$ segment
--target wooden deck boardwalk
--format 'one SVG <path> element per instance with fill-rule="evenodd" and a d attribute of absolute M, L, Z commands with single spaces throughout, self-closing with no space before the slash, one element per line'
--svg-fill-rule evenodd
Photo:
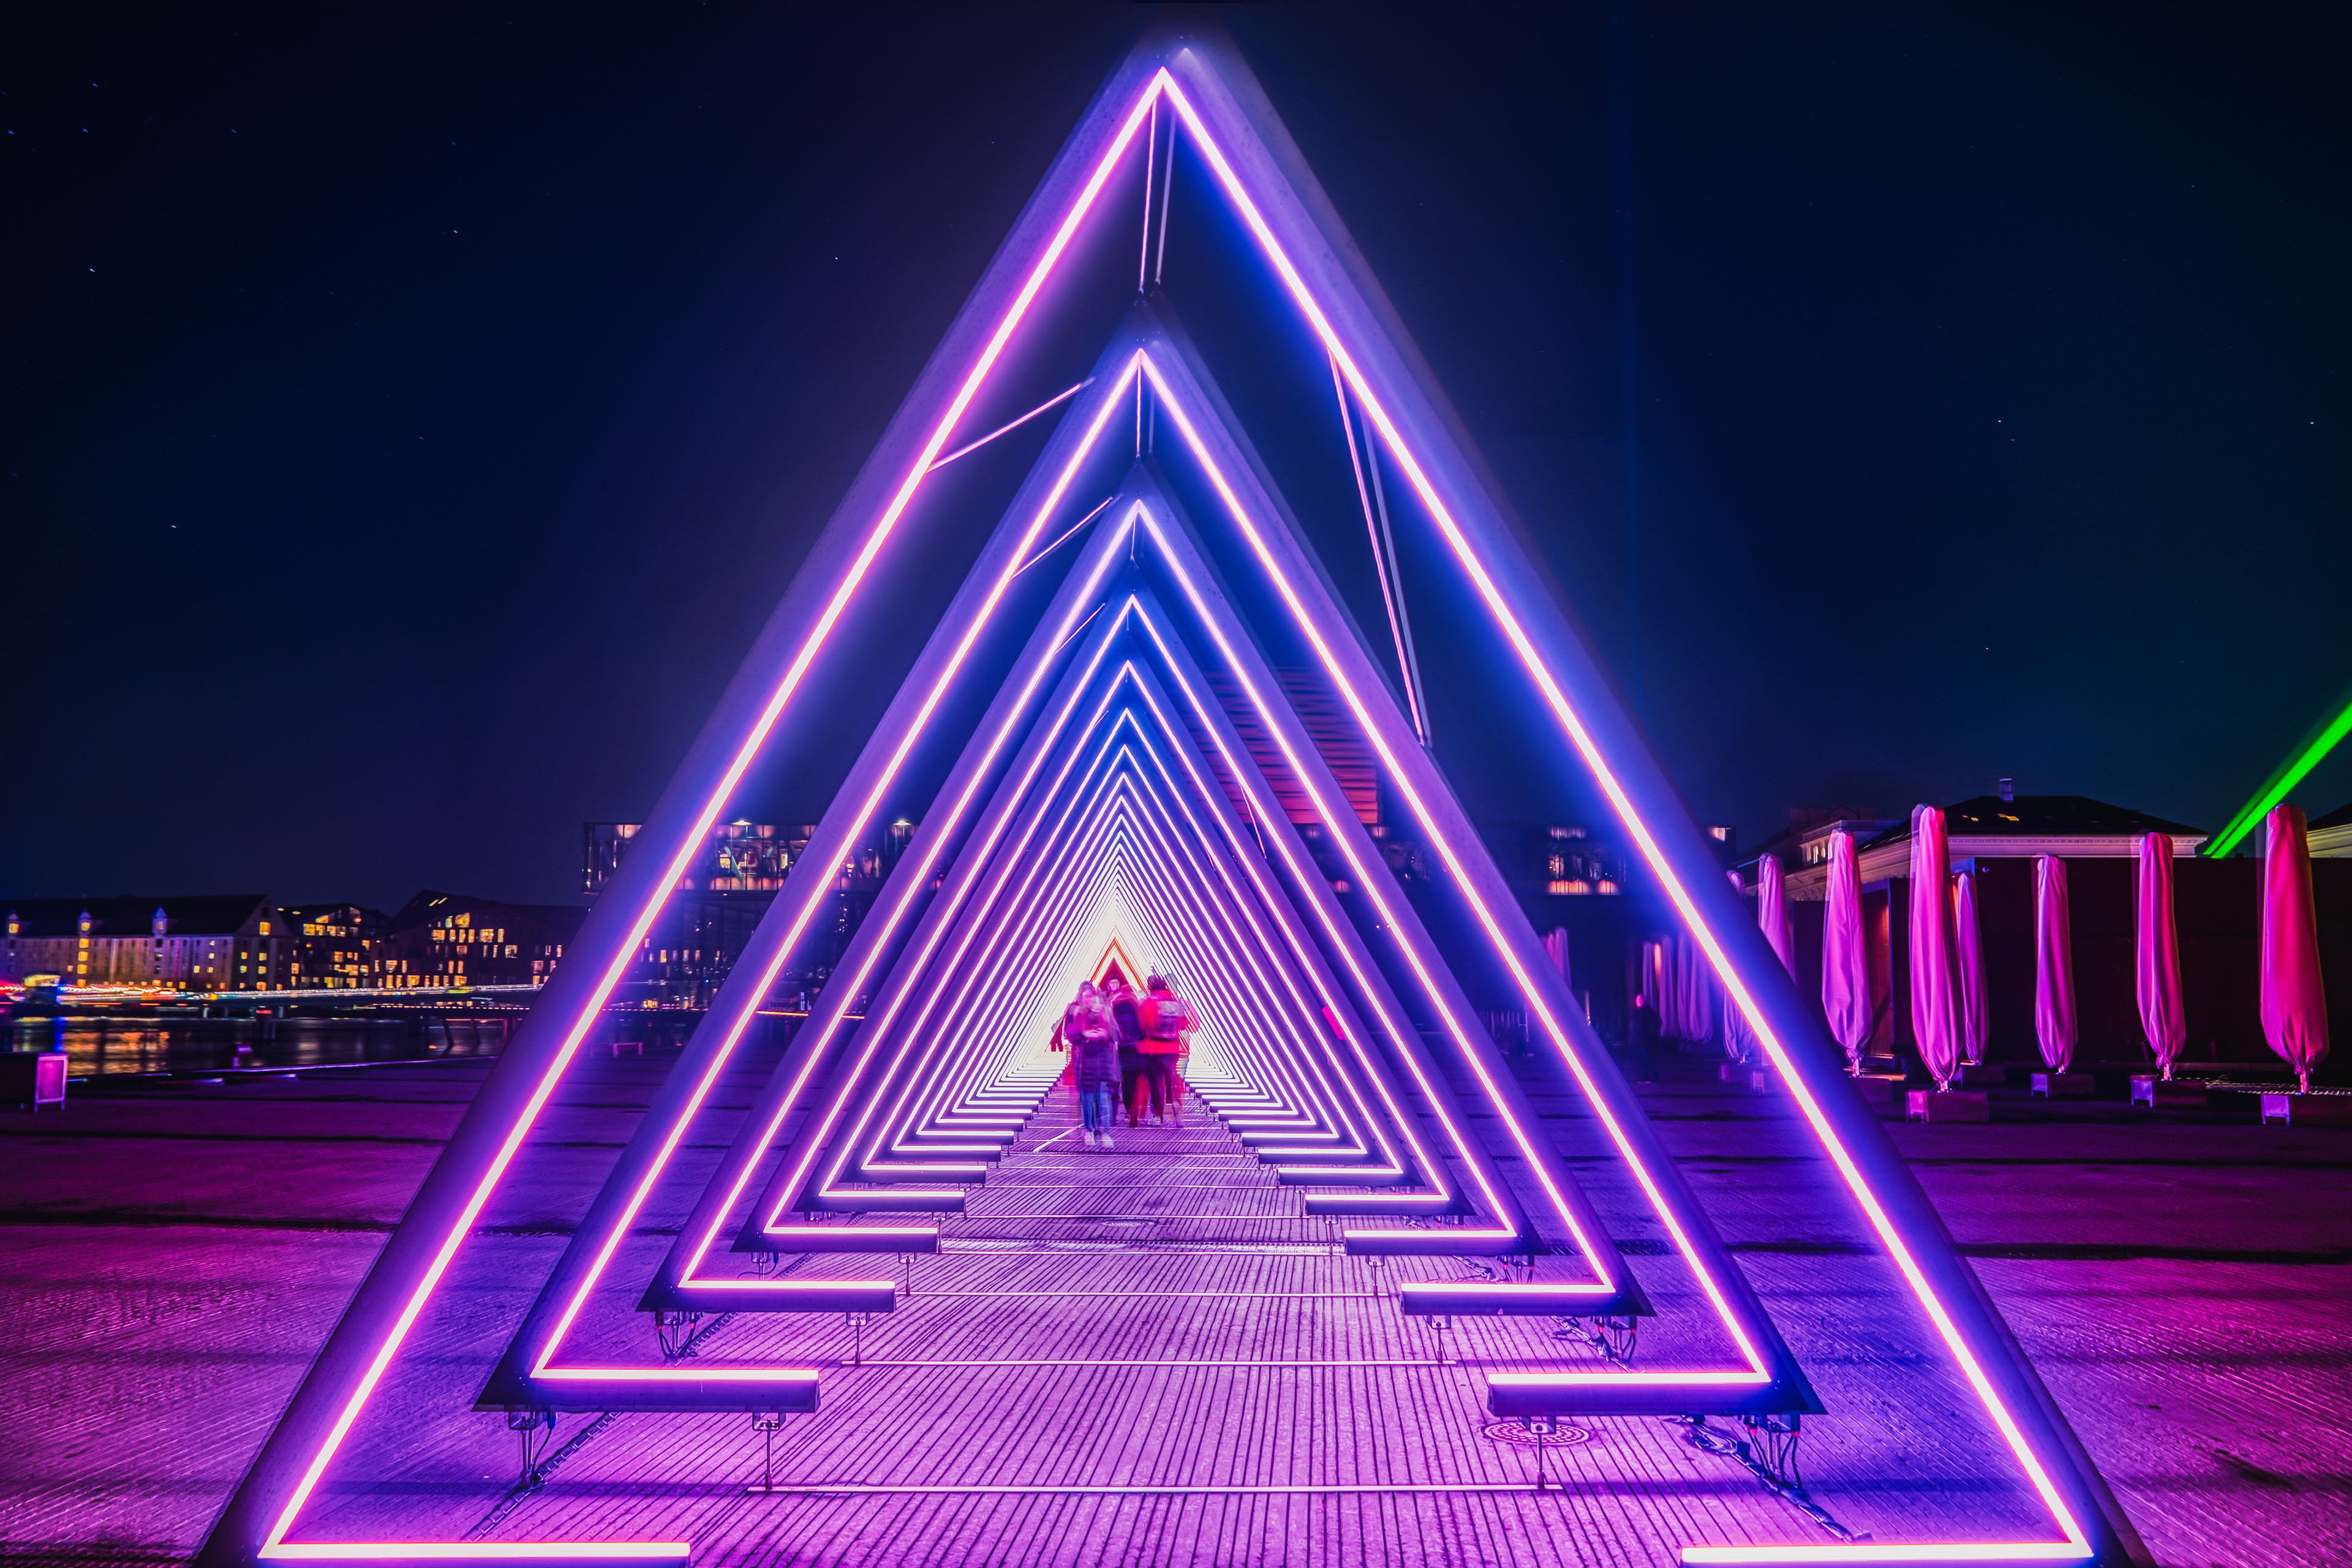
<path fill-rule="evenodd" d="M 468 1404 L 667 1064 L 590 1063 L 555 1107 L 355 1436 L 305 1529 L 311 1538 L 692 1539 L 702 1564 L 1654 1564 L 1688 1542 L 1826 1542 L 1822 1529 L 1657 1418 L 1589 1420 L 1577 1442 L 1538 1454 L 1485 1415 L 1486 1370 L 1593 1363 L 1546 1319 L 1429 1321 L 1397 1311 L 1399 1280 L 1467 1277 L 1466 1261 L 1355 1259 L 1221 1129 L 1120 1131 L 1115 1151 L 1074 1148 L 1067 1093 L 1056 1093 L 914 1272 L 900 1310 L 855 1328 L 841 1316 L 738 1316 L 702 1324 L 697 1357 L 822 1368 L 823 1406 L 766 1438 L 746 1415 L 564 1416 L 549 1440 L 543 1484 L 518 1492 L 519 1438 Z M 472 1089 L 475 1068 L 451 1064 L 261 1084 L 89 1095 L 64 1118 L 8 1123 L 0 1153 L 13 1196 L 0 1215 L 0 1283 L 16 1309 L 0 1403 L 0 1562 L 178 1561 L 200 1537 Z M 2060 1125 L 1905 1131 L 1964 1243 L 2021 1255 L 1976 1265 L 2163 1561 L 2185 1564 L 2352 1562 L 2352 1448 L 2340 1422 L 2352 1381 L 2345 1314 L 2352 1134 Z M 1806 1425 L 1804 1479 L 1832 1517 L 1885 1539 L 1958 1539 L 2038 1528 L 2032 1507 L 1896 1309 L 1885 1264 L 1804 1191 L 1821 1174 L 1774 1104 L 1694 1085 L 1651 1097 L 1671 1145 L 1831 1408 Z M 1559 1135 L 1661 1310 L 1643 1331 L 1642 1365 L 1694 1364 L 1720 1349 L 1621 1184 L 1568 1120 Z M 623 1251 L 635 1279 L 659 1257 L 732 1128 L 722 1110 Z M 656 1362 L 653 1335 L 622 1288 L 589 1314 L 577 1353 Z M 897 1259 L 833 1259 L 826 1271 L 903 1270 Z M 2193 1185 L 2215 1204 L 2150 1208 Z"/>

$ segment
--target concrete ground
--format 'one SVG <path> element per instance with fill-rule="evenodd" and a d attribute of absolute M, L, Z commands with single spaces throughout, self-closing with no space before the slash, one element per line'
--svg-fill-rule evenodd
<path fill-rule="evenodd" d="M 65 1114 L 0 1118 L 0 1277 L 11 1324 L 0 1362 L 0 1563 L 182 1562 L 204 1533 L 480 1080 L 480 1063 L 449 1062 L 207 1085 L 156 1083 L 82 1091 Z M 2085 1108 L 2065 1121 L 2019 1105 L 2016 1121 L 1977 1126 L 1895 1127 L 1895 1135 L 2152 1551 L 2168 1566 L 2352 1563 L 2352 1131 L 2267 1129 L 2215 1119 Z M 1543 1518 L 1491 1505 L 1441 1542 L 1393 1513 L 1327 1521 L 1329 1532 L 1386 1531 L 1367 1549 L 1267 1546 L 1292 1515 L 1257 1511 L 1168 1537 L 1150 1561 L 1473 1561 L 1649 1562 L 1655 1543 L 1640 1530 L 1595 1531 L 1634 1497 L 1595 1480 L 1571 1531 L 1522 1551 Z M 536 1173 L 488 1218 L 525 1294 L 635 1122 L 656 1070 L 651 1064 L 577 1086 L 534 1148 Z M 1673 1148 L 1732 1239 L 1773 1234 L 1762 1191 L 1787 1163 L 1764 1107 L 1689 1085 L 1649 1096 Z M 391 1500 L 457 1526 L 522 1530 L 558 1489 L 485 1520 L 512 1476 L 511 1439 L 495 1416 L 467 1417 L 460 1437 L 434 1437 L 404 1483 L 352 1494 L 352 1509 Z M 958 1561 L 954 1534 L 852 1547 L 845 1504 L 813 1500 L 731 1529 L 742 1563 Z M 1076 1547 L 1094 1517 L 1035 1509 L 989 1526 L 1004 1538 L 990 1561 L 1097 1560 Z M 452 1308 L 447 1353 L 494 1354 L 522 1300 L 494 1278 Z M 1778 1314 L 1804 1295 L 1814 1262 L 1761 1242 L 1744 1258 Z M 635 1474 L 628 1450 L 599 1437 L 567 1479 L 583 1503 Z M 1685 1490 L 1742 1510 L 1769 1506 L 1735 1472 L 1693 1471 Z M 926 1268 L 1007 1268 L 1018 1260 L 940 1258 Z M 757 1453 L 729 1427 L 727 1465 Z M 666 1447 L 687 1488 L 709 1478 Z M 1335 1276 L 1311 1288 L 1339 1300 L 1349 1287 Z"/>

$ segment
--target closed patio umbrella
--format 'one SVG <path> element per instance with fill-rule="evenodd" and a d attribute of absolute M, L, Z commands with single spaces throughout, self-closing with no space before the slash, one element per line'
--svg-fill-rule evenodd
<path fill-rule="evenodd" d="M 1954 946 L 1956 968 L 1955 1010 L 1960 1048 L 1964 1061 L 1972 1064 L 1982 1062 L 1987 1038 L 1983 961 L 1973 872 L 1961 872 L 1953 879 Z"/>
<path fill-rule="evenodd" d="M 1687 965 L 1685 957 L 1687 940 L 1676 935 L 1665 935 L 1646 945 L 1650 966 L 1648 984 L 1657 1013 L 1663 1038 L 1686 1042 L 1695 1037 L 1691 1030 Z"/>
<path fill-rule="evenodd" d="M 1794 931 L 1786 892 L 1784 870 L 1776 856 L 1766 855 L 1759 860 L 1758 916 L 1759 926 L 1785 970 L 1793 978 L 1796 973 Z"/>
<path fill-rule="evenodd" d="M 2149 832 L 2139 841 L 2136 894 L 2135 977 L 2138 1009 L 2146 1038 L 2165 1079 L 2168 1079 L 2185 1045 L 2187 1031 L 2175 921 L 2171 839 L 2164 834 Z"/>
<path fill-rule="evenodd" d="M 1695 1043 L 1707 1041 L 1715 1034 L 1713 987 L 1696 943 L 1688 936 L 1678 934 L 1673 940 L 1673 952 L 1676 969 L 1676 987 L 1682 1038 Z"/>
<path fill-rule="evenodd" d="M 2071 919 L 2064 864 L 2058 857 L 2039 856 L 2035 867 L 2036 1032 L 2043 1060 L 2053 1074 L 2068 1072 L 2078 1037 L 2071 946 Z"/>
<path fill-rule="evenodd" d="M 1910 854 L 1909 930 L 1909 974 L 1912 1027 L 1923 1063 L 1939 1089 L 1948 1089 L 1958 1066 L 1958 1043 L 1950 962 L 1950 906 L 1948 889 L 1948 853 L 1944 815 L 1939 808 L 1922 805 L 1913 810 Z"/>
<path fill-rule="evenodd" d="M 2297 1071 L 2299 1090 L 2308 1091 L 2310 1070 L 2326 1057 L 2329 1047 L 2305 817 L 2301 809 L 2284 804 L 2273 809 L 2266 822 L 2263 891 L 2260 1012 L 2264 1033 L 2273 1049 Z"/>
<path fill-rule="evenodd" d="M 1864 929 L 1856 844 L 1853 835 L 1841 828 L 1831 835 L 1826 892 L 1822 999 L 1831 1032 L 1847 1056 L 1850 1070 L 1858 1073 L 1875 1023 Z"/>
<path fill-rule="evenodd" d="M 1570 975 L 1568 933 L 1564 927 L 1557 926 L 1542 939 L 1543 950 L 1565 984 L 1570 983 Z"/>

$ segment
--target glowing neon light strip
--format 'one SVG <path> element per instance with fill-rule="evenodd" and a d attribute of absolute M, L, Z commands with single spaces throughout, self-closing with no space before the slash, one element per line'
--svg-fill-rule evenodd
<path fill-rule="evenodd" d="M 767 994 L 813 915 L 822 895 L 814 887 L 800 901 L 785 937 L 775 947 L 758 985 L 743 990 L 743 999 L 710 1063 L 670 1129 L 669 1135 L 549 1335 L 530 1375 L 549 1376 L 560 1349 L 690 1125 L 738 1046 L 761 998 Z M 876 813 L 908 757 L 927 731 L 929 721 L 994 613 L 1037 536 L 1043 531 L 1120 399 L 1117 387 L 1104 396 L 1087 433 L 1039 505 L 990 592 L 935 679 L 910 727 L 871 788 L 847 834 L 853 839 Z M 654 1369 L 605 1368 L 594 1375 L 655 1381 Z M 839 1025 L 842 1006 L 828 1005 L 820 1043 Z M 783 1289 L 791 1281 L 757 1281 L 780 1288 L 773 1294 L 811 1293 L 814 1284 Z M 803 1074 L 820 1059 L 821 1045 L 808 1053 Z M 1043 677 L 1041 667 L 1024 695 L 1024 702 Z M 940 851 L 936 837 L 928 848 L 934 859 Z M 1108 552 L 1097 572 L 1108 570 Z M 1132 361 L 1118 384 L 1133 374 Z"/>
<path fill-rule="evenodd" d="M 1537 650 L 1402 435 L 1185 95 L 1164 67 L 1156 78 L 1194 134 L 1203 155 L 1310 324 L 1347 378 L 1528 673 L 1639 847 L 1673 904 L 1759 1038 L 1841 1174 L 2070 1544 L 2087 1552 L 2088 1542 L 2049 1473 L 2020 1427 L 1808 1086 L 1724 948 Z M 1546 1009 L 1544 1016 L 1556 1045 L 1574 1062 L 1563 1033 Z"/>
<path fill-rule="evenodd" d="M 1133 724 L 1131 712 L 1123 711 L 1097 752 L 1096 770 L 1101 781 L 1093 786 L 1097 795 L 1110 784 L 1111 775 L 1104 766 L 1120 724 Z M 929 1037 L 933 1043 L 960 1031 L 960 1020 L 953 1018 L 928 1026 L 919 1019 L 909 1037 Z M 1080 858 L 1077 854 L 1049 849 L 1034 858 L 1033 863 L 1037 871 L 1067 866 Z M 866 1138 L 866 1128 L 880 1107 L 878 1099 L 869 1102 L 869 1108 L 844 1142 L 853 1149 Z M 846 1148 L 835 1163 L 824 1182 L 828 1187 L 841 1178 L 852 1155 Z M 1106 700 L 1115 693 L 1120 684 L 1133 678 L 1131 667 L 1124 666 L 1106 693 Z M 864 1163 L 869 1166 L 878 1157 L 879 1132 L 868 1144 Z M 970 967 L 968 961 L 960 956 L 950 964 L 952 971 L 961 972 Z M 1077 809 L 1082 801 L 1074 797 L 1065 814 L 1065 821 Z M 1049 889 L 1040 893 L 1050 905 L 1055 897 L 1066 897 L 1066 893 L 1055 894 Z M 999 943 L 1018 939 L 1008 930 L 1000 933 Z M 985 1006 L 967 1003 L 966 1013 L 988 1011 Z M 994 967 L 992 961 L 983 958 L 981 966 L 985 970 Z M 903 1108 L 906 1094 L 911 1090 L 911 1085 L 901 1092 L 900 1104 Z M 896 1110 L 884 1118 L 885 1121 L 895 1120 L 898 1113 Z M 904 1058 L 906 1045 L 902 1042 L 900 1058 Z M 926 988 L 937 995 L 937 988 Z M 1258 984 L 1265 984 L 1262 973 Z M 1246 943 L 1241 950 L 1249 952 Z"/>
<path fill-rule="evenodd" d="M 1285 969 L 1280 977 L 1294 1004 L 1288 1008 L 1267 1009 L 1275 987 L 1257 961 L 1259 953 L 1274 950 L 1257 913 L 1227 878 L 1213 878 L 1192 845 L 1209 841 L 1195 813 L 1131 710 L 1124 718 L 1136 732 L 1136 743 L 1151 762 L 1166 794 L 1146 774 L 1137 774 L 1150 811 L 1137 820 L 1137 833 L 1149 839 L 1160 864 L 1188 866 L 1192 878 L 1160 889 L 1151 879 L 1138 878 L 1136 902 L 1150 909 L 1155 892 L 1176 891 L 1205 908 L 1194 911 L 1192 930 L 1222 925 L 1228 934 L 1225 947 L 1203 947 L 1195 963 L 1200 968 L 1230 964 L 1229 953 L 1239 952 L 1257 984 L 1245 994 L 1256 1002 L 1261 1016 L 1257 1034 L 1276 1044 L 1279 1057 L 1302 1065 L 1319 1080 L 1322 1075 L 1324 1043 L 1303 1024 L 1316 1015 L 1295 973 Z M 1356 1089 L 1342 1073 L 1338 1077 L 1341 1091 L 1331 1099 L 1336 1107 L 1352 1099 L 1377 1142 L 1378 1127 Z M 1354 1119 L 1339 1119 L 1354 1151 L 1369 1152 Z M 1188 926 L 1171 909 L 1160 916 L 1178 942 Z M 1177 832 L 1167 813 L 1171 799 L 1192 830 L 1191 839 Z M 1246 939 L 1232 929 L 1236 911 L 1253 926 Z M 1154 705 L 1164 735 L 1175 739 Z M 1402 1171 L 1391 1154 L 1391 1168 Z M 1150 695 L 1138 684 L 1147 702 Z"/>
<path fill-rule="evenodd" d="M 1149 91 L 1140 97 L 1006 312 L 883 513 L 872 528 L 844 579 L 706 803 L 664 876 L 647 898 L 551 1064 L 418 1282 L 266 1535 L 258 1554 L 266 1559 L 276 1552 L 475 1222 L 614 987 L 631 963 L 666 899 L 759 751 L 929 469 L 1069 242 L 1153 100 Z"/>
<path fill-rule="evenodd" d="M 1563 1226 L 1573 1237 L 1589 1268 L 1603 1279 L 1616 1278 L 1598 1242 L 1580 1223 L 1572 1205 L 1517 1121 L 1436 975 L 1443 962 L 1420 952 L 1417 942 L 1400 940 L 1398 948 L 1421 985 L 1443 1029 L 1454 1040 L 1458 1053 L 1475 1075 Z M 1170 542 L 1172 532 L 1155 514 L 1147 513 L 1147 524 L 1182 591 L 1283 755 L 1293 776 L 1326 824 L 1338 824 L 1339 815 L 1312 783 L 1320 766 L 1311 767 L 1288 739 L 1264 691 L 1249 676 L 1249 665 Z M 1329 667 L 1328 651 L 1293 588 L 1266 552 L 1253 522 L 1173 390 L 1149 357 L 1145 370 L 1171 417 L 1235 521 L 1241 526 L 1300 627 Z M 1386 876 L 1373 873 L 1349 833 L 1335 826 L 1331 837 L 1387 929 L 1402 937 L 1418 923 L 1404 917 L 1381 890 Z M 1762 1372 L 1762 1363 L 1726 1306 L 1724 1321 L 1753 1371 Z M 1374 728 L 1355 692 L 1342 679 L 1339 689 L 1368 734 Z M 1391 757 L 1391 777 L 1403 778 Z"/>
<path fill-rule="evenodd" d="M 755 1172 L 755 1166 L 748 1162 L 738 1174 L 725 1200 L 712 1213 L 708 1223 L 698 1233 L 695 1247 L 679 1273 L 680 1282 L 723 1283 L 700 1281 L 698 1273 L 718 1233 L 739 1201 Z M 821 1048 L 812 1047 L 806 1054 L 799 1073 L 778 1101 L 758 1142 L 762 1149 L 773 1143 L 784 1121 L 795 1107 L 823 1057 Z M 1089 656 L 1086 667 L 1089 671 L 1099 665 L 1108 649 L 1112 627 L 1108 626 L 1089 635 L 1094 652 Z M 992 758 L 1009 742 L 1012 727 L 1009 723 L 994 739 Z M 845 987 L 841 1005 L 830 1010 L 829 1016 L 836 1026 L 852 987 Z M 1116 407 L 1123 379 L 1104 399 L 1105 411 Z M 944 843 L 947 836 L 943 823 L 941 832 L 928 836 L 932 847 Z M 806 1159 L 814 1160 L 814 1151 L 821 1145 L 821 1138 L 812 1142 L 804 1133 L 803 1142 L 811 1152 Z M 808 1177 L 806 1160 L 792 1179 L 803 1184 Z M 825 1127 L 830 1128 L 832 1116 L 837 1112 L 837 1105 L 828 1110 Z M 1067 615 L 1074 619 L 1080 600 L 1074 601 Z M 857 1075 L 854 1073 L 841 1081 L 854 1081 Z M 829 1034 L 819 1037 L 820 1042 L 831 1038 Z M 1036 680 L 1042 684 L 1042 664 Z M 1070 471 L 1075 472 L 1076 460 L 1074 457 Z M 1080 451 L 1092 446 L 1091 437 Z M 923 868 L 927 876 L 930 863 L 926 863 Z M 887 1019 L 876 1021 L 887 1026 Z M 1110 558 L 1106 551 L 1104 563 Z M 873 1038 L 879 1040 L 879 1030 Z M 1034 685 L 1027 689 L 1034 694 Z"/>
<path fill-rule="evenodd" d="M 1499 1198 L 1499 1191 L 1479 1152 L 1455 1122 L 1423 1072 L 1415 1052 L 1400 1050 L 1422 1085 L 1423 1098 L 1478 1184 L 1486 1215 L 1503 1216 L 1499 1228 L 1464 1227 L 1458 1234 L 1463 1239 L 1513 1236 L 1517 1233 L 1507 1217 L 1516 1212 L 1516 1206 Z M 1344 936 L 1327 923 L 1327 934 L 1332 938 L 1334 947 L 1345 953 L 1361 985 L 1370 977 L 1360 966 L 1362 956 L 1351 927 Z M 1423 1174 L 1433 1186 L 1444 1186 L 1444 1167 L 1420 1151 Z M 1410 1128 L 1411 1121 L 1399 1110 L 1400 1129 Z M 1161 715 L 1163 731 L 1172 736 L 1176 733 Z M 1363 985 L 1367 994 L 1379 994 L 1368 984 Z M 1284 841 L 1286 854 L 1294 849 L 1286 837 Z"/>
<path fill-rule="evenodd" d="M 1358 936 L 1290 831 L 1279 826 L 1271 837 L 1296 885 L 1304 889 L 1332 948 L 1344 954 L 1360 992 L 1370 1000 L 1391 1038 L 1420 1079 L 1418 1040 L 1411 1023 L 1395 1011 L 1396 1004 L 1384 981 L 1376 982 Z M 1201 686 L 1190 657 L 1162 633 L 1156 618 L 1146 613 L 1140 620 L 1159 651 L 1167 672 L 1257 812 L 1270 821 L 1280 822 L 1272 792 L 1256 763 L 1230 735 L 1231 723 Z M 1192 590 L 1189 570 L 1171 545 L 1181 536 L 1152 514 L 1149 531 L 1181 586 L 1192 595 L 1196 612 L 1205 608 Z M 1412 1120 L 1388 1096 L 1391 1118 L 1411 1144 L 1424 1179 L 1443 1183 L 1442 1167 L 1431 1160 L 1412 1130 Z M 1476 1163 L 1466 1140 L 1451 1121 L 1427 1079 L 1421 1079 L 1424 1102 L 1431 1105 L 1467 1164 Z M 1369 1068 L 1372 1048 L 1356 1032 L 1350 1008 L 1334 1009 L 1344 1037 Z M 1237 859 L 1263 882 L 1264 862 L 1248 855 L 1236 831 L 1233 841 Z M 1335 839 L 1346 836 L 1318 793 L 1318 811 Z M 1300 759 L 1285 749 L 1297 778 Z M 1270 733 L 1281 730 L 1262 707 Z M 1385 1074 L 1372 1075 L 1387 1098 Z M 1173 737 L 1180 731 L 1162 718 L 1163 730 Z M 1269 884 L 1262 894 L 1270 900 L 1276 896 Z M 1617 1278 L 1596 1269 L 1605 1279 Z"/>

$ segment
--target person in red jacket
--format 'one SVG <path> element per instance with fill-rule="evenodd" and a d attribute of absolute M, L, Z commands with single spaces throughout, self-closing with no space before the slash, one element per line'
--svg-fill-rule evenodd
<path fill-rule="evenodd" d="M 1179 1056 L 1188 1048 L 1187 1037 L 1197 1022 L 1189 1005 L 1174 994 L 1168 981 L 1156 974 L 1150 977 L 1147 994 L 1138 1010 L 1143 1035 L 1139 1046 L 1142 1054 L 1144 1088 L 1148 1093 L 1154 1122 L 1181 1126 L 1181 1081 L 1175 1069 Z"/>

